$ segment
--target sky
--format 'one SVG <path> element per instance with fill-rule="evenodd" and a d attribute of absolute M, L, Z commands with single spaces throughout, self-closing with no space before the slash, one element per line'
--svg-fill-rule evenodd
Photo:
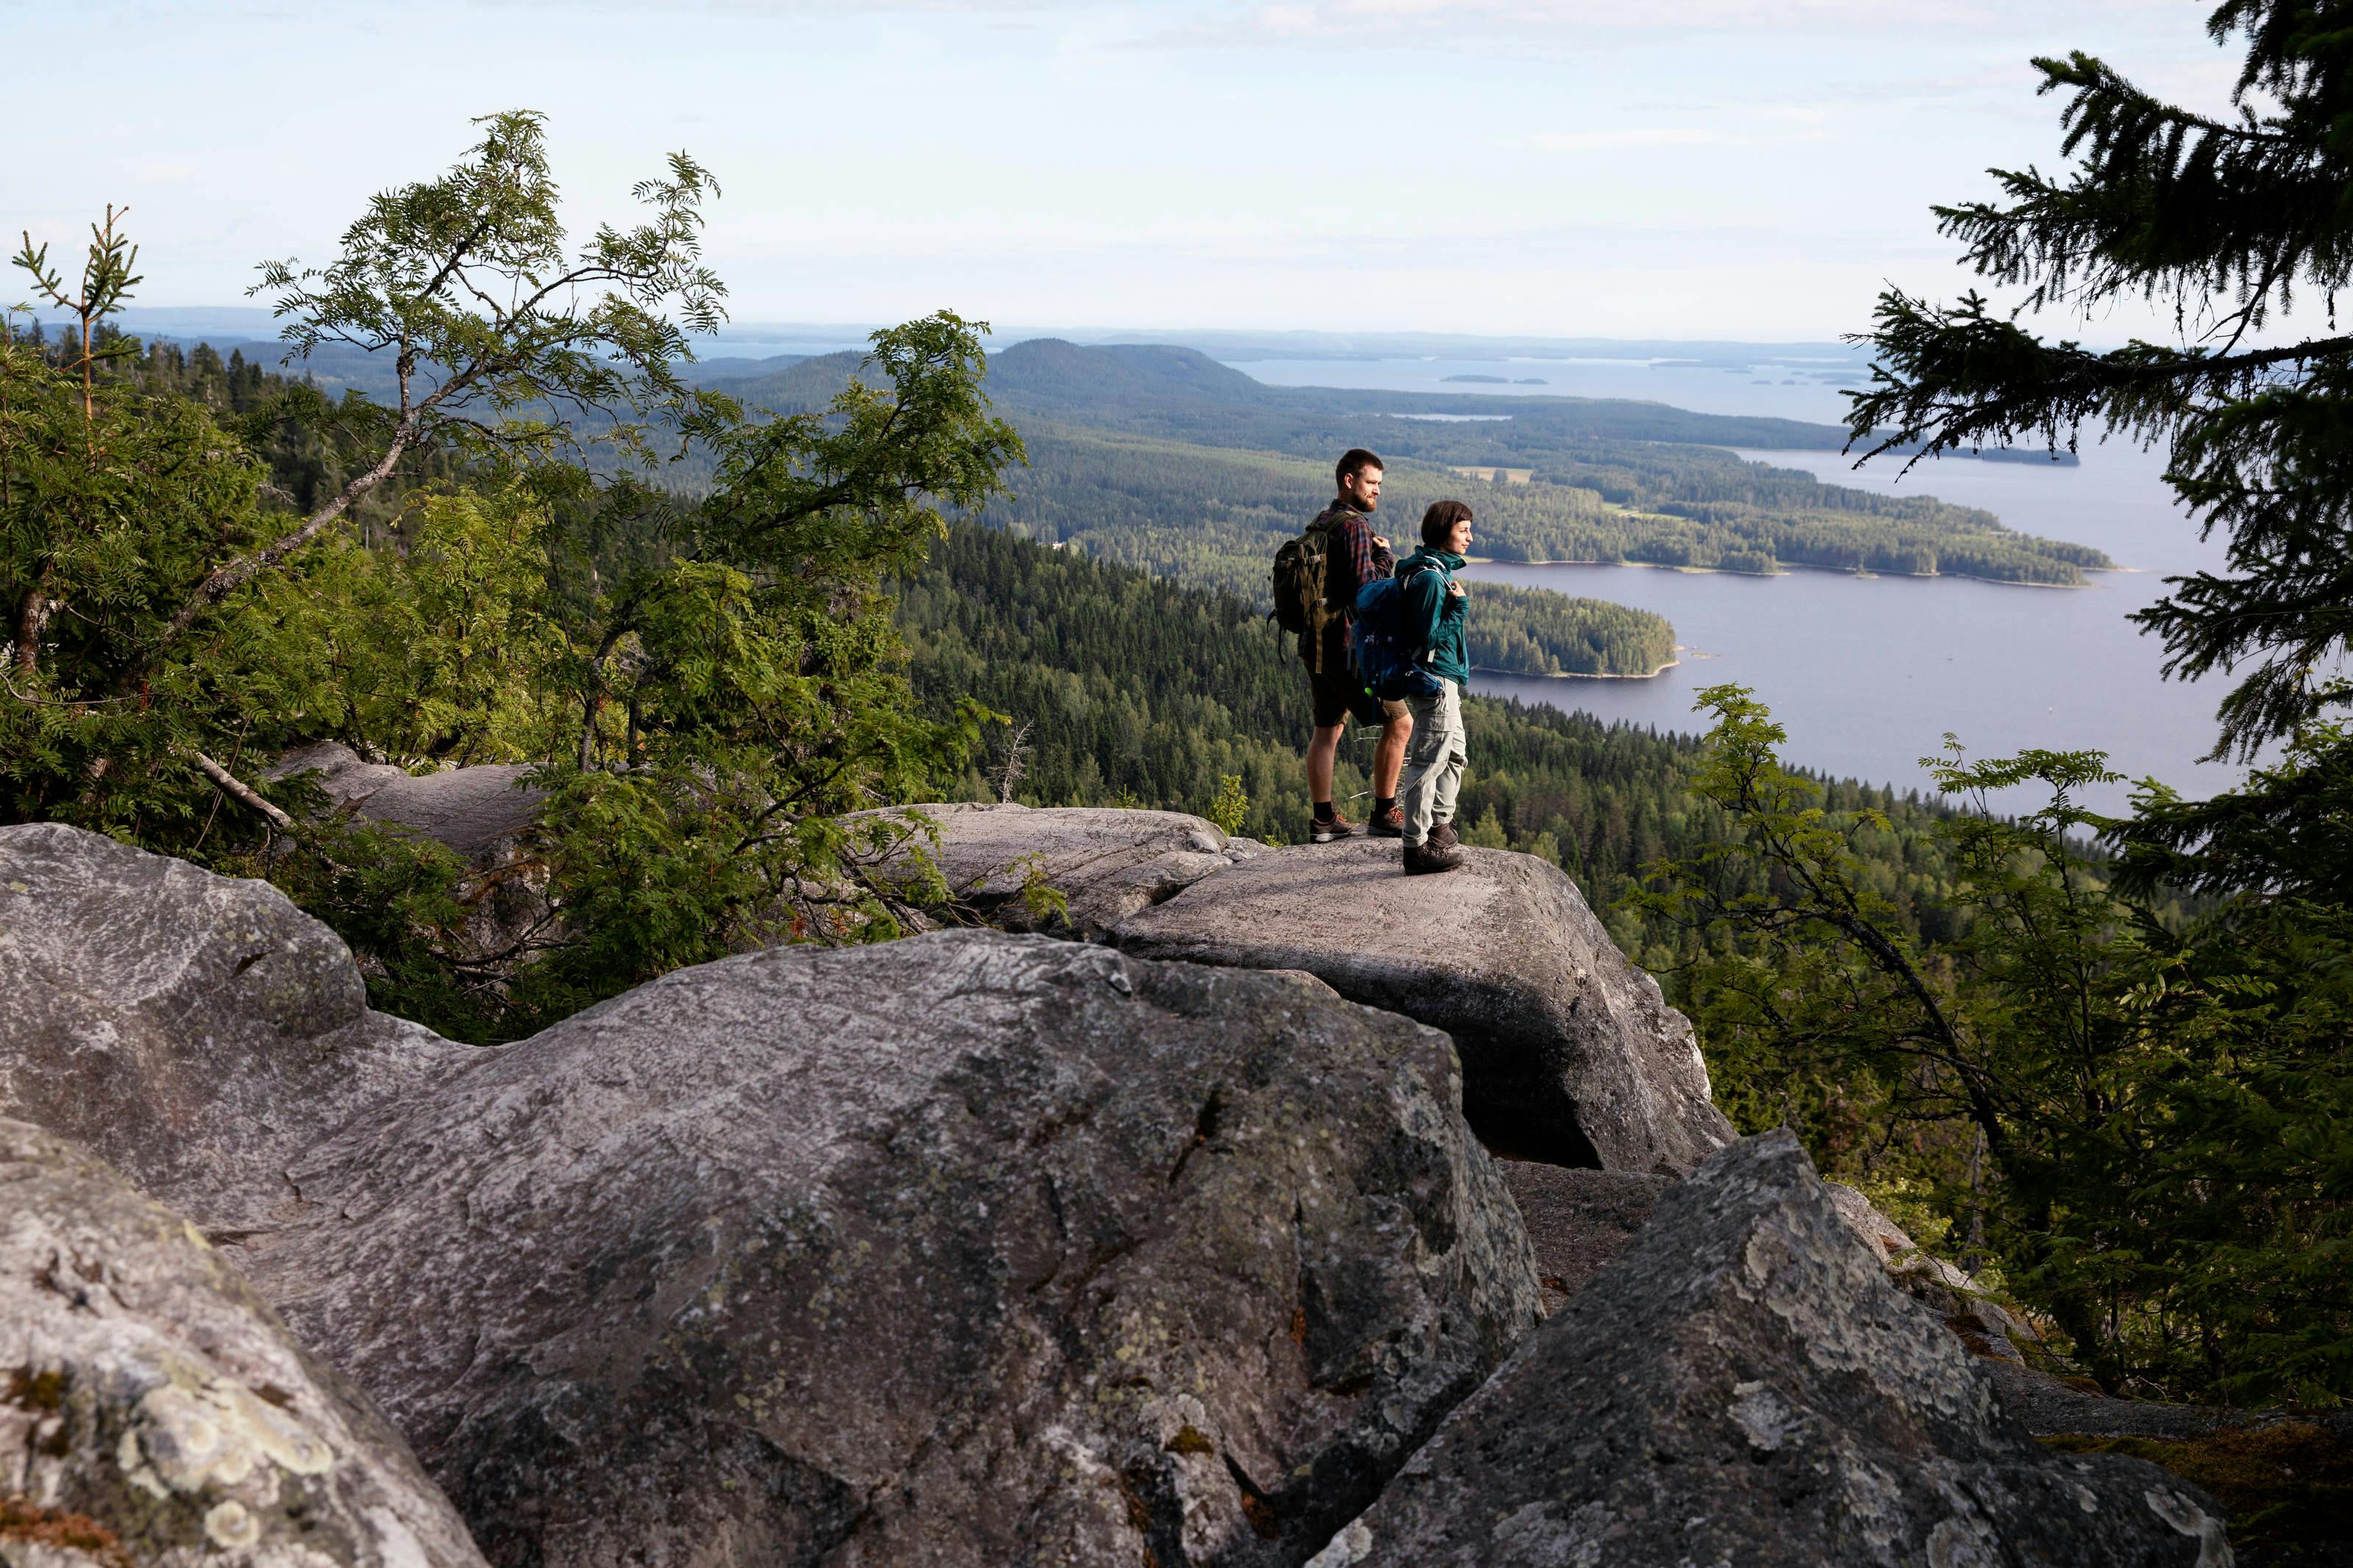
<path fill-rule="evenodd" d="M 2056 165 L 2058 102 L 2036 97 L 2030 56 L 2084 47 L 2176 100 L 2222 106 L 2236 59 L 2204 36 L 2205 5 L 2087 0 L 1244 0 L 1229 3 L 707 0 L 703 3 L 137 4 L 0 0 L 11 55 L 12 142 L 0 225 L 74 251 L 104 203 L 128 205 L 150 306 L 237 305 L 264 258 L 322 260 L 373 190 L 436 175 L 470 144 L 470 117 L 513 106 L 543 110 L 571 223 L 626 219 L 631 185 L 683 147 L 720 179 L 706 244 L 738 322 L 889 322 L 944 307 L 1008 328 L 1400 331 L 1550 336 L 1817 341 L 1863 329 L 1884 286 L 1949 298 L 1972 283 L 1928 206 L 1992 195 L 1987 166 Z M 2162 329 L 2161 321 L 2131 310 L 2044 327 L 2099 343 Z"/>

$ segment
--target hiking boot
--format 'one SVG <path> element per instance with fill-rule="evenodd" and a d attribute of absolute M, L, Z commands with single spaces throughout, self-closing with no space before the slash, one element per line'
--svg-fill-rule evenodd
<path fill-rule="evenodd" d="M 1451 821 L 1438 821 L 1433 824 L 1428 841 L 1431 847 L 1451 849 L 1459 847 L 1460 839 Z"/>
<path fill-rule="evenodd" d="M 1404 820 L 1400 807 L 1393 805 L 1385 810 L 1376 809 L 1368 818 L 1367 834 L 1371 837 L 1402 838 Z"/>
<path fill-rule="evenodd" d="M 1442 847 L 1432 841 L 1420 845 L 1406 845 L 1403 850 L 1403 868 L 1406 875 L 1442 873 L 1455 869 L 1462 864 L 1463 858 L 1460 847 Z"/>
<path fill-rule="evenodd" d="M 1332 820 L 1313 820 L 1311 824 L 1310 842 L 1314 844 L 1325 844 L 1352 837 L 1356 825 L 1336 810 Z"/>

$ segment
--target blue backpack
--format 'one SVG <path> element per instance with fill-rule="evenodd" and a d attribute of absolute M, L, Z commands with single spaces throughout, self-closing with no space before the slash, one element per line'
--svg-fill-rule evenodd
<path fill-rule="evenodd" d="M 1394 576 L 1373 579 L 1359 589 L 1356 602 L 1354 648 L 1358 675 L 1367 691 L 1383 701 L 1433 697 L 1440 690 L 1439 679 L 1423 663 L 1429 648 L 1407 626 L 1406 584 L 1410 574 L 1439 569 L 1425 559 L 1413 559 Z"/>

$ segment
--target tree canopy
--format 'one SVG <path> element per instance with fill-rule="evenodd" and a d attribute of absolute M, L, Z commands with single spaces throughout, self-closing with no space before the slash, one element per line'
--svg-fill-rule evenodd
<path fill-rule="evenodd" d="M 477 147 L 445 175 L 377 195 L 325 266 L 264 266 L 291 359 L 332 342 L 390 357 L 396 395 L 329 404 L 303 382 L 224 373 L 225 407 L 208 369 L 103 330 L 138 278 L 114 216 L 95 227 L 82 281 L 71 287 L 28 240 L 18 263 L 79 324 L 62 352 L 12 333 L 0 347 L 0 590 L 15 635 L 0 710 L 0 820 L 60 819 L 283 883 L 343 931 L 379 978 L 379 1000 L 462 1036 L 510 1035 L 671 967 L 782 936 L 842 941 L 895 933 L 894 896 L 863 869 L 919 828 L 858 810 L 918 797 L 958 769 L 978 714 L 927 721 L 909 699 L 881 580 L 919 563 L 947 508 L 982 505 L 1021 446 L 982 395 L 984 326 L 944 313 L 874 334 L 868 374 L 821 408 L 772 418 L 682 380 L 686 331 L 715 324 L 724 290 L 698 257 L 708 174 L 683 153 L 636 190 L 641 220 L 567 237 L 536 115 L 491 116 Z M 421 772 L 460 762 L 524 763 L 545 805 L 528 850 L 499 867 L 462 866 L 429 841 L 358 828 L 324 811 L 305 779 L 271 777 L 274 758 L 317 740 Z M 683 452 L 711 479 L 687 494 L 646 482 Z M 530 887 L 527 919 L 484 919 L 501 888 Z"/>
<path fill-rule="evenodd" d="M 1939 827 L 1959 875 L 1947 918 L 1912 931 L 1859 880 L 1856 847 L 1883 830 L 1870 813 L 1835 810 L 1778 764 L 1779 730 L 1749 691 L 1725 686 L 1702 694 L 1715 721 L 1698 788 L 1728 819 L 1721 842 L 1658 867 L 1645 909 L 1730 937 L 1684 976 L 1723 1097 L 1745 1124 L 1797 1123 L 1827 1166 L 1924 1194 L 2107 1389 L 2227 1401 L 2338 1403 L 2353 1393 L 2353 741 L 2341 712 L 2353 552 L 2347 390 L 2353 342 L 2332 331 L 2353 225 L 2348 37 L 2326 5 L 2232 0 L 2211 14 L 2212 37 L 2245 47 L 2230 114 L 2211 116 L 2163 101 L 2092 55 L 2037 59 L 2043 92 L 2063 95 L 2066 172 L 1998 172 L 2003 200 L 1936 209 L 1980 275 L 2024 292 L 2016 316 L 1974 292 L 1943 306 L 1890 290 L 1877 308 L 1873 389 L 1855 397 L 1851 435 L 1866 457 L 2035 440 L 2073 447 L 2084 428 L 2169 446 L 2168 480 L 2205 529 L 2227 532 L 2229 570 L 2182 576 L 2138 620 L 2167 641 L 2168 676 L 2239 675 L 2221 706 L 2217 752 L 2264 759 L 2242 786 L 2199 802 L 2143 780 L 2128 816 L 2096 816 L 2077 803 L 2085 784 L 2113 781 L 2099 753 L 2041 751 L 2005 759 L 1929 758 L 1946 789 L 1974 807 Z M 2091 309 L 2130 296 L 2169 306 L 2179 341 L 2098 351 L 2031 331 L 2026 313 Z M 2298 299 L 2331 315 L 2331 332 L 2275 345 L 2261 338 Z M 1987 792 L 2040 784 L 2050 804 L 2014 819 L 1990 811 Z"/>

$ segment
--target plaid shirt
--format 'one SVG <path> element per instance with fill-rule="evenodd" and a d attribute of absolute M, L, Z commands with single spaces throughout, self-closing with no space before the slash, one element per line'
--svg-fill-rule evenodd
<path fill-rule="evenodd" d="M 1394 574 L 1395 560 L 1390 548 L 1377 542 L 1368 516 L 1344 500 L 1335 500 L 1316 520 L 1335 524 L 1341 539 L 1327 570 L 1327 595 L 1336 601 L 1343 613 L 1337 630 L 1336 648 L 1325 661 L 1327 668 L 1345 668 L 1351 649 L 1355 595 L 1365 584 Z M 1347 580 L 1339 582 L 1335 569 L 1344 558 L 1347 563 Z"/>

